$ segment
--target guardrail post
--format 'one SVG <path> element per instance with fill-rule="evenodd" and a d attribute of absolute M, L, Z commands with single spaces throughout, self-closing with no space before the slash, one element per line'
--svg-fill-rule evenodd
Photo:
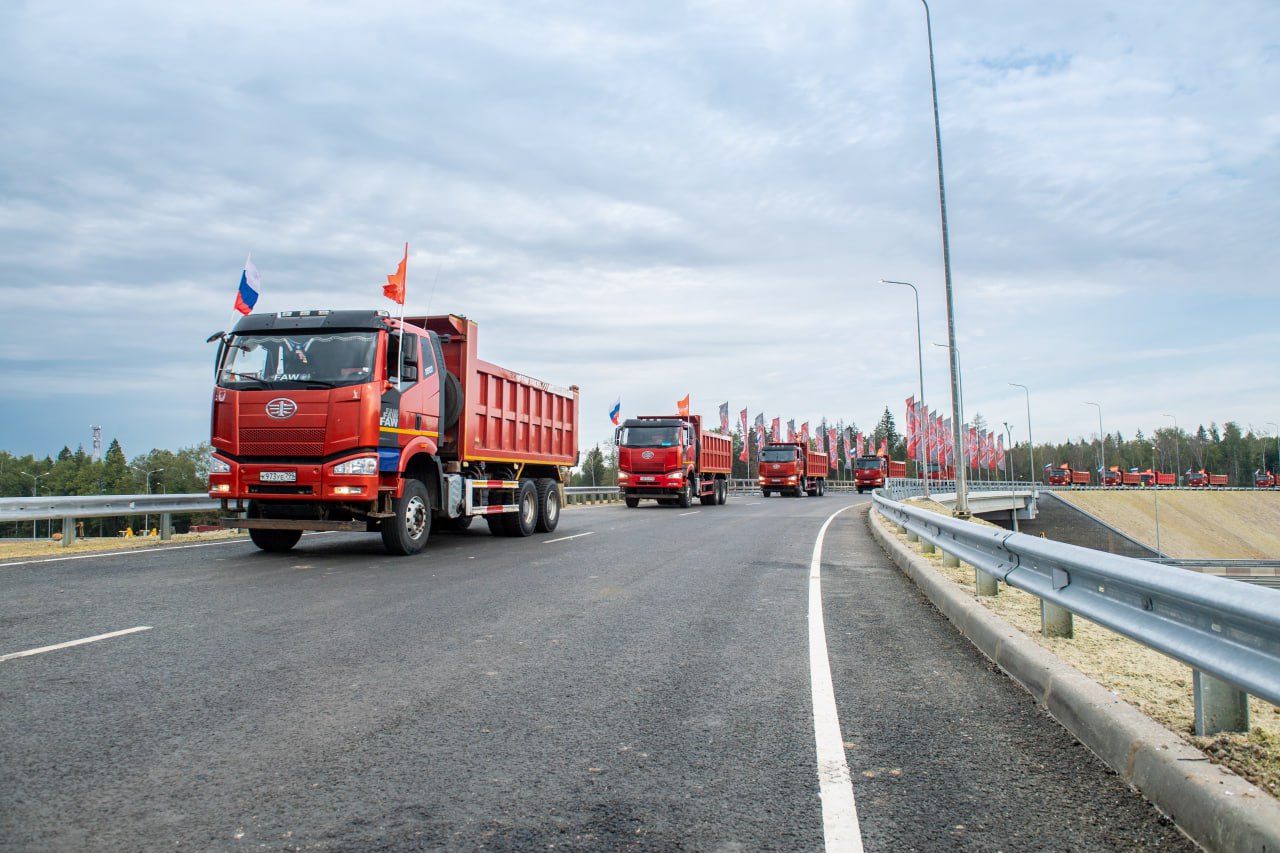
<path fill-rule="evenodd" d="M 958 556 L 949 553 L 944 551 L 942 557 L 942 563 L 944 567 L 955 568 L 959 567 L 961 561 Z"/>
<path fill-rule="evenodd" d="M 75 519 L 71 517 L 62 517 L 62 537 L 60 543 L 62 547 L 67 547 L 74 543 L 76 535 Z"/>
<path fill-rule="evenodd" d="M 931 554 L 935 552 L 936 548 L 933 542 L 922 539 L 921 542 L 921 552 L 925 554 Z"/>
<path fill-rule="evenodd" d="M 1041 598 L 1042 636 L 1049 637 L 1074 638 L 1073 624 L 1073 614 L 1067 609 Z"/>
<path fill-rule="evenodd" d="M 998 583 L 995 577 L 980 570 L 975 567 L 975 580 L 976 594 L 979 596 L 994 596 L 998 595 Z"/>
<path fill-rule="evenodd" d="M 1207 673 L 1193 669 L 1194 721 L 1194 731 L 1197 736 L 1207 736 L 1223 732 L 1249 732 L 1250 725 L 1247 693 L 1232 685 Z"/>
<path fill-rule="evenodd" d="M 170 541 L 172 536 L 171 513 L 166 512 L 161 514 L 160 529 L 160 541 Z"/>
<path fill-rule="evenodd" d="M 918 534 L 913 531 L 908 529 L 906 533 L 906 537 L 908 542 L 913 543 L 919 542 L 920 538 Z"/>

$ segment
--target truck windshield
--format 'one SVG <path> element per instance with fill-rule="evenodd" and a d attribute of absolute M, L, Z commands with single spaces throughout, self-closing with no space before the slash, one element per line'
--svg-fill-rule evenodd
<path fill-rule="evenodd" d="M 885 466 L 880 459 L 858 459 L 855 463 L 856 470 L 878 470 Z"/>
<path fill-rule="evenodd" d="M 640 427 L 626 427 L 621 430 L 620 446 L 628 447 L 663 447 L 677 445 L 679 437 L 679 427 L 638 426 Z"/>
<path fill-rule="evenodd" d="M 328 387 L 368 383 L 373 376 L 377 332 L 372 331 L 346 332 L 234 335 L 229 341 L 216 384 L 230 389 Z"/>
<path fill-rule="evenodd" d="M 797 457 L 797 451 L 793 448 L 766 448 L 760 452 L 760 461 L 765 462 L 789 462 L 794 461 Z"/>

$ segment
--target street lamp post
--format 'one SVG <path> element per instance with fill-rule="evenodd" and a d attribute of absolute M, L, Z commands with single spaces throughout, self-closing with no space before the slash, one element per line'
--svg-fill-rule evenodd
<path fill-rule="evenodd" d="M 934 346 L 950 349 L 952 363 L 956 366 L 957 392 L 958 405 L 954 405 L 953 420 L 959 419 L 960 425 L 953 428 L 954 437 L 956 441 L 955 457 L 958 469 L 963 468 L 966 476 L 970 461 L 963 441 L 964 437 L 965 419 L 963 396 L 962 376 L 960 372 L 960 358 L 957 347 L 953 345 L 934 343 Z M 957 478 L 957 489 L 959 489 L 959 483 Z M 966 518 L 967 516 L 967 500 L 966 502 Z"/>
<path fill-rule="evenodd" d="M 22 470 L 21 474 L 33 480 L 33 498 L 38 496 L 38 482 L 40 478 L 47 476 L 52 473 L 52 471 L 34 475 Z M 33 532 L 32 537 L 34 541 L 37 537 L 37 521 L 33 518 Z"/>
<path fill-rule="evenodd" d="M 1099 436 L 1101 464 L 1100 480 L 1105 478 L 1106 467 L 1105 462 L 1105 438 L 1102 426 L 1102 409 L 1099 403 L 1093 402 L 1085 401 L 1085 405 L 1092 405 L 1098 408 L 1099 430 Z"/>
<path fill-rule="evenodd" d="M 1175 448 L 1175 482 L 1180 483 L 1182 473 L 1180 463 L 1180 435 L 1177 423 L 1177 419 L 1174 415 L 1166 413 L 1162 416 L 1171 418 L 1173 420 L 1175 432 L 1174 438 Z"/>
<path fill-rule="evenodd" d="M 1034 482 L 1036 474 L 1034 462 L 1034 446 L 1031 429 L 1031 420 L 1029 402 L 1029 390 L 1027 386 L 1017 383 L 1007 383 L 1013 386 L 1022 388 L 1026 397 L 1026 405 L 1028 425 L 1029 447 L 1029 463 L 1030 467 L 1029 476 L 1029 481 Z"/>
<path fill-rule="evenodd" d="M 917 326 L 918 371 L 919 391 L 919 409 L 927 411 L 924 401 L 922 358 L 922 344 L 918 288 L 910 282 L 880 279 L 881 283 L 905 285 L 912 289 L 915 299 Z M 916 456 L 917 467 L 922 475 L 923 496 L 929 499 L 929 485 L 927 471 L 921 469 L 920 460 L 922 455 L 918 444 Z M 928 434 L 929 426 L 928 421 L 926 417 L 924 426 L 925 434 L 924 447 L 928 446 Z"/>
<path fill-rule="evenodd" d="M 1152 454 L 1153 462 L 1152 466 L 1153 476 L 1154 519 L 1155 524 L 1157 559 L 1163 558 L 1160 540 L 1160 531 L 1158 509 L 1158 470 L 1156 467 L 1156 445 L 1152 442 Z"/>
<path fill-rule="evenodd" d="M 1007 458 L 1008 462 L 1005 472 L 1006 477 L 1012 482 L 1016 481 L 1016 475 L 1013 471 L 1013 459 L 1012 454 L 1013 444 L 1010 424 L 1006 421 L 1003 422 L 1008 438 L 1008 447 Z"/>
<path fill-rule="evenodd" d="M 951 392 L 953 415 L 953 438 L 959 451 L 961 445 L 961 405 L 958 355 L 956 347 L 953 294 L 946 209 L 940 125 L 930 11 L 926 0 L 921 0 L 925 10 L 928 42 L 938 174 L 947 316 L 950 353 Z M 958 465 L 956 472 L 957 503 L 952 515 L 967 519 L 970 515 L 967 498 L 966 471 Z"/>
<path fill-rule="evenodd" d="M 1277 431 L 1276 437 L 1277 441 L 1277 452 L 1278 456 L 1277 463 L 1277 472 L 1280 473 L 1280 424 L 1273 422 L 1267 422 L 1267 425 L 1276 427 Z M 1265 453 L 1264 455 L 1264 471 L 1265 469 Z"/>
<path fill-rule="evenodd" d="M 148 495 L 150 494 L 150 478 L 152 474 L 162 472 L 165 468 L 160 468 L 147 470 L 135 465 L 130 465 L 131 468 L 144 474 L 146 482 L 145 488 Z M 144 515 L 144 531 L 149 531 L 149 512 Z"/>

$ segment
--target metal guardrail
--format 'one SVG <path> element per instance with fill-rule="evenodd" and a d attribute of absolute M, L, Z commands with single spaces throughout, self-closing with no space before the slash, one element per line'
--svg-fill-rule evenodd
<path fill-rule="evenodd" d="M 219 502 L 201 494 L 70 496 L 0 498 L 0 522 L 120 516 L 172 513 L 213 511 L 219 508 Z"/>
<path fill-rule="evenodd" d="M 1280 706 L 1280 591 L 1242 585 L 1227 579 L 1183 571 L 1171 572 L 1143 560 L 1118 556 L 1046 539 L 970 523 L 896 501 L 878 490 L 873 496 L 875 508 L 889 520 L 950 555 L 972 565 L 977 571 L 1038 597 L 1043 603 L 1081 616 L 1184 663 L 1193 668 L 1197 733 L 1248 729 L 1248 693 Z"/>

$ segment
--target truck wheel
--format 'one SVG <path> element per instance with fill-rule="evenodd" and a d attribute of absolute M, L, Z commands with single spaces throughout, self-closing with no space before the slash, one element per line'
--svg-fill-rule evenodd
<path fill-rule="evenodd" d="M 691 506 L 692 502 L 692 485 L 687 477 L 677 497 L 677 505 L 682 508 L 687 508 Z"/>
<path fill-rule="evenodd" d="M 625 505 L 629 508 L 634 508 L 638 507 L 640 500 L 638 497 L 626 496 L 624 500 Z"/>
<path fill-rule="evenodd" d="M 417 553 L 424 547 L 430 534 L 432 515 L 429 497 L 425 484 L 415 479 L 405 480 L 403 495 L 393 501 L 394 517 L 383 519 L 381 527 L 382 538 L 387 551 L 394 555 L 409 555 Z"/>
<path fill-rule="evenodd" d="M 249 528 L 250 540 L 260 549 L 269 552 L 287 552 L 299 541 L 302 531 L 292 530 L 282 530 Z"/>
<path fill-rule="evenodd" d="M 540 532 L 553 532 L 557 527 L 561 509 L 561 500 L 558 485 L 554 479 L 548 478 L 541 478 L 535 481 L 538 511 L 537 515 L 536 530 Z"/>
<path fill-rule="evenodd" d="M 533 481 L 529 479 L 522 479 L 518 488 L 516 500 L 517 510 L 512 513 L 505 513 L 497 517 L 503 520 L 503 524 L 506 536 L 517 537 L 525 537 L 534 532 L 538 519 L 538 505 L 537 490 Z"/>
<path fill-rule="evenodd" d="M 713 485 L 713 492 L 709 495 L 699 495 L 698 499 L 700 504 L 704 506 L 715 505 L 718 494 L 718 486 Z"/>
<path fill-rule="evenodd" d="M 819 481 L 818 486 L 818 496 L 825 496 L 825 479 Z"/>
<path fill-rule="evenodd" d="M 717 505 L 723 505 L 727 502 L 728 492 L 728 482 L 725 480 L 717 480 Z"/>

